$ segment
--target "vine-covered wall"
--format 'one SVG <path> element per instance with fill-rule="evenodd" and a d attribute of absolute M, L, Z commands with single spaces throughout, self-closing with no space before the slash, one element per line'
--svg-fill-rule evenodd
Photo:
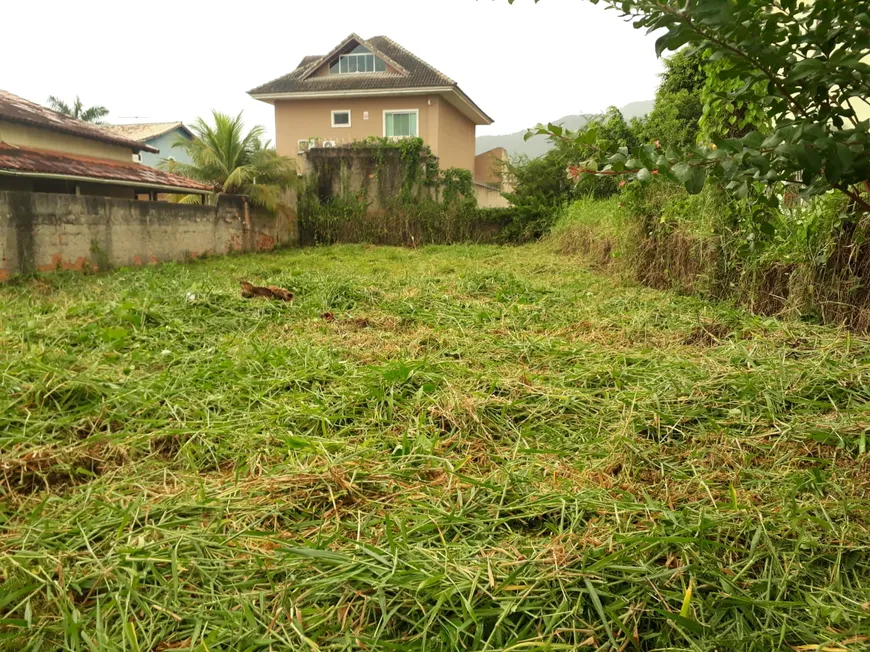
<path fill-rule="evenodd" d="M 436 157 L 421 139 L 406 139 L 396 142 L 383 139 L 370 139 L 358 143 L 336 148 L 319 148 L 308 151 L 305 169 L 310 170 L 298 189 L 298 208 L 301 243 L 308 244 L 343 242 L 370 242 L 378 244 L 411 245 L 465 241 L 492 241 L 498 236 L 507 216 L 496 210 L 478 208 L 470 170 L 454 168 L 441 170 Z"/>
<path fill-rule="evenodd" d="M 382 209 L 390 198 L 401 196 L 406 199 L 432 198 L 437 185 L 438 169 L 437 159 L 426 149 L 402 149 L 398 147 L 354 146 L 350 147 L 312 149 L 308 154 L 309 184 L 313 184 L 317 197 L 321 204 L 349 196 L 364 197 L 369 205 L 370 212 Z"/>

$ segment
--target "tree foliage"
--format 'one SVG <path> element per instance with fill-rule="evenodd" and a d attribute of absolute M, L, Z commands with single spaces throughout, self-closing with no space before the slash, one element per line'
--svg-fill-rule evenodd
<path fill-rule="evenodd" d="M 105 107 L 99 105 L 85 108 L 79 96 L 76 96 L 75 101 L 70 105 L 53 95 L 48 98 L 47 104 L 51 109 L 69 117 L 86 122 L 97 124 L 103 124 L 103 119 L 109 114 L 109 110 Z"/>
<path fill-rule="evenodd" d="M 639 144 L 636 134 L 616 107 L 609 107 L 605 113 L 594 117 L 580 131 L 595 134 L 594 140 L 587 142 L 564 137 L 569 132 L 558 125 L 551 125 L 553 132 L 550 137 L 554 147 L 541 157 L 532 159 L 521 157 L 509 163 L 507 171 L 514 189 L 505 195 L 514 207 L 515 224 L 521 225 L 522 233 L 510 235 L 516 240 L 533 239 L 547 232 L 556 220 L 560 209 L 568 202 L 579 197 L 589 196 L 599 199 L 607 198 L 619 192 L 619 184 L 617 179 L 602 180 L 589 177 L 577 183 L 566 174 L 566 169 L 573 169 L 599 150 L 622 147 L 633 147 Z"/>
<path fill-rule="evenodd" d="M 665 70 L 661 76 L 661 82 L 657 92 L 657 98 L 677 95 L 682 92 L 696 94 L 700 93 L 706 84 L 708 75 L 706 57 L 701 53 L 685 49 L 681 49 L 664 59 Z"/>
<path fill-rule="evenodd" d="M 595 148 L 608 149 L 623 147 L 636 147 L 639 143 L 638 135 L 629 125 L 620 111 L 612 105 L 606 111 L 602 117 L 591 119 L 590 124 L 597 125 L 597 139 L 595 143 Z"/>
<path fill-rule="evenodd" d="M 253 127 L 246 133 L 241 113 L 234 117 L 213 110 L 214 126 L 200 118 L 190 127 L 197 137 L 190 141 L 180 137 L 172 146 L 184 150 L 193 162 L 188 164 L 166 159 L 161 164 L 164 169 L 220 188 L 223 193 L 245 195 L 255 205 L 276 213 L 283 205 L 285 192 L 293 185 L 296 178 L 295 163 L 291 158 L 279 156 L 264 138 L 265 130 L 260 126 Z M 187 202 L 197 202 L 195 195 L 183 198 Z"/>
<path fill-rule="evenodd" d="M 578 174 L 629 175 L 644 183 L 657 173 L 679 181 L 692 193 L 700 192 L 709 176 L 717 177 L 736 196 L 745 197 L 753 187 L 786 184 L 810 196 L 837 188 L 869 211 L 870 205 L 859 188 L 870 176 L 870 121 L 861 121 L 854 108 L 870 96 L 870 65 L 863 62 L 870 54 L 870 15 L 866 3 L 837 0 L 691 0 L 589 0 L 595 4 L 603 2 L 640 28 L 661 34 L 656 43 L 657 54 L 687 46 L 690 53 L 705 53 L 711 63 L 721 62 L 715 73 L 721 84 L 712 90 L 716 99 L 736 107 L 763 106 L 763 116 L 743 115 L 743 133 L 711 134 L 710 144 L 662 148 L 650 143 L 630 152 L 627 148 L 598 151 L 595 157 L 577 169 Z M 539 126 L 535 133 L 554 133 L 549 127 Z M 587 133 L 574 137 L 585 143 L 592 137 Z"/>
<path fill-rule="evenodd" d="M 541 157 L 531 159 L 524 156 L 510 162 L 507 167 L 508 174 L 512 180 L 513 190 L 505 195 L 514 208 L 514 233 L 512 237 L 518 240 L 526 240 L 538 238 L 549 230 L 555 221 L 559 208 L 576 195 L 576 186 L 564 172 L 574 158 L 571 154 L 571 144 L 563 140 Z"/>
<path fill-rule="evenodd" d="M 661 77 L 661 83 L 657 91 L 653 110 L 646 117 L 634 120 L 631 126 L 641 144 L 658 141 L 663 146 L 684 147 L 694 145 L 697 141 L 699 133 L 699 122 L 703 116 L 704 104 L 702 100 L 702 93 L 708 81 L 704 54 L 682 50 L 665 59 L 665 71 Z"/>
<path fill-rule="evenodd" d="M 710 143 L 715 137 L 740 138 L 753 131 L 769 134 L 772 125 L 766 111 L 764 99 L 767 93 L 766 83 L 760 82 L 744 88 L 745 81 L 738 77 L 733 77 L 730 72 L 732 67 L 728 61 L 719 60 L 706 63 L 705 69 L 707 78 L 699 96 L 699 100 L 702 106 L 702 114 L 698 121 L 702 141 Z"/>

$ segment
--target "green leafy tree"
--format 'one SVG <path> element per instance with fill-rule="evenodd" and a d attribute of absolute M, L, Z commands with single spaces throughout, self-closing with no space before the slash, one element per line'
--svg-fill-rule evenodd
<path fill-rule="evenodd" d="M 694 145 L 697 141 L 699 134 L 699 124 L 704 114 L 704 105 L 702 94 L 708 81 L 707 66 L 703 54 L 686 50 L 682 50 L 665 59 L 665 71 L 661 77 L 662 81 L 657 91 L 653 110 L 646 117 L 632 121 L 632 128 L 641 143 L 659 142 L 663 147 L 684 147 Z"/>
<path fill-rule="evenodd" d="M 635 148 L 642 143 L 638 131 L 626 122 L 621 112 L 616 107 L 610 106 L 602 116 L 593 119 L 584 128 L 592 138 L 585 143 L 576 143 L 570 149 L 574 154 L 571 161 L 571 165 L 577 165 L 579 161 L 596 156 L 598 152 L 615 150 L 619 148 Z M 600 200 L 619 193 L 619 181 L 613 177 L 598 178 L 588 177 L 577 182 L 578 196 L 590 196 Z"/>
<path fill-rule="evenodd" d="M 200 118 L 190 127 L 196 136 L 192 141 L 179 137 L 172 147 L 184 150 L 193 162 L 188 164 L 166 159 L 161 164 L 165 170 L 216 186 L 224 193 L 246 195 L 253 204 L 275 212 L 284 206 L 284 197 L 288 189 L 292 187 L 296 179 L 295 163 L 291 158 L 279 156 L 264 138 L 265 130 L 259 125 L 246 132 L 241 113 L 234 117 L 213 110 L 213 126 Z M 197 196 L 184 196 L 181 201 L 194 204 L 201 199 Z"/>
<path fill-rule="evenodd" d="M 589 121 L 597 126 L 597 138 L 594 147 L 606 150 L 621 147 L 636 147 L 639 143 L 637 134 L 629 125 L 620 111 L 615 107 L 611 105 L 602 116 Z"/>
<path fill-rule="evenodd" d="M 85 108 L 79 96 L 76 96 L 75 100 L 71 106 L 57 97 L 52 95 L 48 99 L 47 104 L 53 110 L 78 120 L 96 124 L 102 124 L 105 117 L 109 114 L 109 110 L 103 106 L 94 106 Z"/>
<path fill-rule="evenodd" d="M 541 157 L 531 159 L 524 156 L 508 163 L 507 170 L 512 181 L 513 191 L 504 195 L 511 202 L 514 215 L 509 238 L 520 241 L 538 238 L 550 229 L 557 219 L 559 208 L 577 194 L 577 187 L 565 172 L 573 158 L 570 153 L 572 147 L 569 142 L 556 142 L 556 146 Z"/>
<path fill-rule="evenodd" d="M 566 202 L 581 196 L 591 195 L 597 198 L 605 198 L 618 192 L 618 184 L 614 178 L 610 183 L 590 178 L 576 184 L 566 173 L 566 169 L 573 167 L 599 151 L 620 147 L 633 147 L 640 144 L 634 132 L 616 107 L 609 107 L 604 114 L 594 117 L 581 131 L 595 134 L 595 138 L 588 143 L 561 137 L 566 131 L 556 125 L 550 125 L 554 132 L 550 134 L 554 147 L 544 155 L 535 159 L 521 158 L 508 164 L 508 172 L 513 181 L 514 191 L 505 195 L 514 206 L 526 211 L 529 221 L 538 222 L 534 232 L 545 232 L 557 209 Z"/>
<path fill-rule="evenodd" d="M 630 150 L 599 151 L 596 157 L 576 169 L 575 174 L 631 175 L 641 182 L 649 182 L 656 173 L 678 180 L 691 193 L 699 193 L 709 176 L 717 177 L 734 195 L 745 198 L 754 186 L 787 185 L 809 196 L 836 189 L 848 195 L 855 204 L 870 211 L 862 186 L 870 176 L 870 121 L 861 121 L 854 108 L 870 96 L 870 65 L 863 62 L 870 54 L 870 15 L 865 2 L 834 0 L 692 0 L 589 0 L 610 6 L 638 27 L 662 33 L 656 44 L 657 55 L 688 45 L 690 52 L 709 54 L 710 63 L 725 62 L 717 77 L 722 81 L 739 80 L 719 89 L 723 99 L 750 104 L 757 101 L 764 106 L 765 131 L 758 130 L 754 117 L 748 121 L 757 127 L 738 137 L 711 134 L 713 142 L 702 146 L 659 148 L 654 143 Z M 540 125 L 536 133 L 552 133 Z"/>
<path fill-rule="evenodd" d="M 664 59 L 665 70 L 661 76 L 661 82 L 656 96 L 672 96 L 684 92 L 698 94 L 705 86 L 708 78 L 706 57 L 701 52 L 694 52 L 688 49 L 682 49 Z"/>
<path fill-rule="evenodd" d="M 765 107 L 765 97 L 767 93 L 767 85 L 763 81 L 744 88 L 745 82 L 740 78 L 731 76 L 732 65 L 727 61 L 719 60 L 705 64 L 707 79 L 701 91 L 702 114 L 698 121 L 702 141 L 710 143 L 715 137 L 740 138 L 755 130 L 768 135 L 772 126 Z"/>

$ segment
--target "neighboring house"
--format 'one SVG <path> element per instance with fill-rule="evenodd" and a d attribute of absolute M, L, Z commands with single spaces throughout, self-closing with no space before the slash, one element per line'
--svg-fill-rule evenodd
<path fill-rule="evenodd" d="M 173 160 L 190 165 L 192 161 L 183 149 L 174 147 L 175 143 L 180 139 L 191 141 L 196 137 L 182 122 L 165 122 L 163 123 L 150 123 L 103 125 L 104 128 L 122 137 L 148 145 L 159 150 L 159 154 L 146 151 L 141 152 L 137 160 L 148 167 L 158 168 L 163 159 Z"/>
<path fill-rule="evenodd" d="M 492 186 L 507 191 L 504 187 L 506 180 L 506 167 L 509 161 L 508 151 L 503 147 L 497 147 L 480 154 L 476 156 L 475 163 L 474 178 L 476 182 L 486 185 Z"/>
<path fill-rule="evenodd" d="M 475 171 L 475 133 L 477 125 L 489 125 L 494 121 L 462 91 L 456 82 L 387 37 L 379 36 L 365 40 L 353 33 L 326 56 L 306 56 L 293 72 L 248 91 L 254 98 L 274 105 L 278 154 L 296 157 L 310 147 L 346 143 L 372 137 L 421 137 L 439 159 L 442 169 L 454 167 Z M 300 156 L 300 167 L 304 168 L 304 157 Z"/>
<path fill-rule="evenodd" d="M 0 90 L 0 191 L 9 190 L 87 195 L 134 199 L 155 199 L 159 193 L 209 194 L 212 189 L 196 181 L 142 165 L 133 161 L 133 156 L 142 152 L 158 154 L 157 148 L 116 134 L 101 127 L 74 119 L 4 91 Z"/>
<path fill-rule="evenodd" d="M 504 198 L 503 193 L 510 193 L 513 189 L 508 172 L 509 153 L 504 147 L 497 147 L 475 156 L 475 168 L 473 174 L 475 189 L 475 195 L 478 205 L 485 208 L 507 207 L 511 204 Z"/>

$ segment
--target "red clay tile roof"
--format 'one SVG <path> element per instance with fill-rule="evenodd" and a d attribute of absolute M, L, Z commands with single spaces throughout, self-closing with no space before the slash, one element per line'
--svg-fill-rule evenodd
<path fill-rule="evenodd" d="M 31 102 L 6 91 L 0 90 L 0 120 L 30 125 L 93 140 L 130 147 L 134 151 L 146 151 L 158 154 L 158 149 L 132 139 L 117 135 L 95 125 L 74 119 L 35 103 Z"/>
<path fill-rule="evenodd" d="M 91 180 L 103 180 L 111 182 L 121 182 L 132 187 L 151 188 L 180 189 L 197 194 L 211 192 L 213 188 L 199 182 L 133 162 L 127 162 L 81 156 L 60 152 L 23 148 L 0 142 L 0 174 L 7 172 L 17 173 L 26 176 L 53 175 Z"/>

